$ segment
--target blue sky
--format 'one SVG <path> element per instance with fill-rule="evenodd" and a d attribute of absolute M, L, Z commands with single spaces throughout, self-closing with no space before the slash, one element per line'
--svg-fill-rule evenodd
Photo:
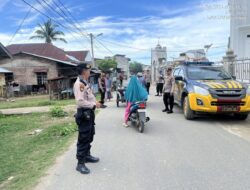
<path fill-rule="evenodd" d="M 229 35 L 229 23 L 228 15 L 227 0 L 129 0 L 83 0 L 60 0 L 70 11 L 72 15 L 76 18 L 77 24 L 84 33 L 91 32 L 96 34 L 103 33 L 95 44 L 95 55 L 100 58 L 114 54 L 125 54 L 129 57 L 145 64 L 150 64 L 150 49 L 156 46 L 159 39 L 161 45 L 166 46 L 168 50 L 168 57 L 177 57 L 180 52 L 192 49 L 203 48 L 204 45 L 212 43 L 214 44 L 208 55 L 211 60 L 220 60 L 225 53 L 227 42 Z M 13 34 L 18 27 L 21 21 L 30 9 L 22 0 L 0 0 L 0 13 L 1 17 L 0 24 L 0 40 L 4 45 L 8 45 Z M 55 45 L 68 50 L 90 49 L 89 41 L 86 36 L 81 36 L 73 26 L 44 4 L 39 4 L 37 0 L 25 0 L 36 8 L 64 25 L 68 29 L 60 28 L 65 32 L 68 43 L 64 44 L 56 41 Z M 40 42 L 37 40 L 30 40 L 29 38 L 35 30 L 38 23 L 44 22 L 47 18 L 38 13 L 32 9 L 29 14 L 22 27 L 11 43 L 27 43 Z M 58 11 L 59 0 L 46 0 L 48 4 Z"/>

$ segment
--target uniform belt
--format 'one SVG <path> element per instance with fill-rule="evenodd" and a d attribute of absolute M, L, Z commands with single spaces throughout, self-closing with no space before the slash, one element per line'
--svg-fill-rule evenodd
<path fill-rule="evenodd" d="M 82 108 L 77 108 L 78 111 L 85 111 L 89 110 L 94 111 L 96 108 L 96 106 L 92 107 L 94 108 L 88 108 L 80 107 Z"/>

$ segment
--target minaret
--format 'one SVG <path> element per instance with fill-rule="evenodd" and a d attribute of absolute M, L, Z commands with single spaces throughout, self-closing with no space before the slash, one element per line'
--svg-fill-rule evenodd
<path fill-rule="evenodd" d="M 158 45 L 157 43 L 156 47 L 151 50 L 151 70 L 152 82 L 155 82 L 162 71 L 161 72 L 161 67 L 167 60 L 167 48 L 161 46 L 159 40 L 158 41 Z"/>
<path fill-rule="evenodd" d="M 234 69 L 234 65 L 233 65 L 235 60 L 237 56 L 235 55 L 233 50 L 230 48 L 231 44 L 230 46 L 231 42 L 231 38 L 229 36 L 228 43 L 228 48 L 226 52 L 226 54 L 227 55 L 223 56 L 223 63 L 226 70 L 232 75 L 236 74 L 235 73 Z"/>

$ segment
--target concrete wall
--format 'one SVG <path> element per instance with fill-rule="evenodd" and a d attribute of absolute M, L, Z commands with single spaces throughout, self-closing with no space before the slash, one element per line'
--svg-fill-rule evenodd
<path fill-rule="evenodd" d="M 4 73 L 0 73 L 0 86 L 4 86 L 5 84 L 5 74 Z"/>
<path fill-rule="evenodd" d="M 122 69 L 125 73 L 126 76 L 129 76 L 129 62 L 128 58 L 127 58 L 124 56 L 114 56 L 115 61 L 118 63 L 117 67 Z"/>
<path fill-rule="evenodd" d="M 230 48 L 234 50 L 235 54 L 237 55 L 237 59 L 239 59 L 250 58 L 250 37 L 247 36 L 250 35 L 250 10 L 249 12 L 250 6 L 250 1 L 248 0 L 228 0 L 229 2 L 231 16 L 230 23 Z"/>
<path fill-rule="evenodd" d="M 58 71 L 56 62 L 38 58 L 32 56 L 24 55 L 16 55 L 18 56 L 13 56 L 13 59 L 6 59 L 0 60 L 0 66 L 9 70 L 13 72 L 15 82 L 19 83 L 21 85 L 37 85 L 37 76 L 35 72 L 35 70 L 40 69 L 46 69 L 48 70 L 47 75 L 48 78 L 53 78 L 58 77 Z"/>

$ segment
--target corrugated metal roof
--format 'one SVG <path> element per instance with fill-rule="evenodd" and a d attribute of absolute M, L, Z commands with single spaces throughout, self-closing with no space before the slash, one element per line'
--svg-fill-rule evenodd
<path fill-rule="evenodd" d="M 0 73 L 11 73 L 13 72 L 6 69 L 0 67 Z"/>
<path fill-rule="evenodd" d="M 80 61 L 83 62 L 85 61 L 89 51 L 66 51 L 67 54 L 76 58 Z"/>
<path fill-rule="evenodd" d="M 34 55 L 41 56 L 39 57 L 49 58 L 55 60 L 62 61 L 60 62 L 64 63 L 68 62 L 73 63 L 81 61 L 85 61 L 86 55 L 85 57 L 85 53 L 87 56 L 88 51 L 76 51 L 70 52 L 72 51 L 67 52 L 57 47 L 52 44 L 46 43 L 33 43 L 31 44 L 13 44 L 6 47 L 9 51 L 13 55 L 21 53 L 28 53 Z M 72 60 L 70 56 L 72 56 L 74 57 Z"/>

